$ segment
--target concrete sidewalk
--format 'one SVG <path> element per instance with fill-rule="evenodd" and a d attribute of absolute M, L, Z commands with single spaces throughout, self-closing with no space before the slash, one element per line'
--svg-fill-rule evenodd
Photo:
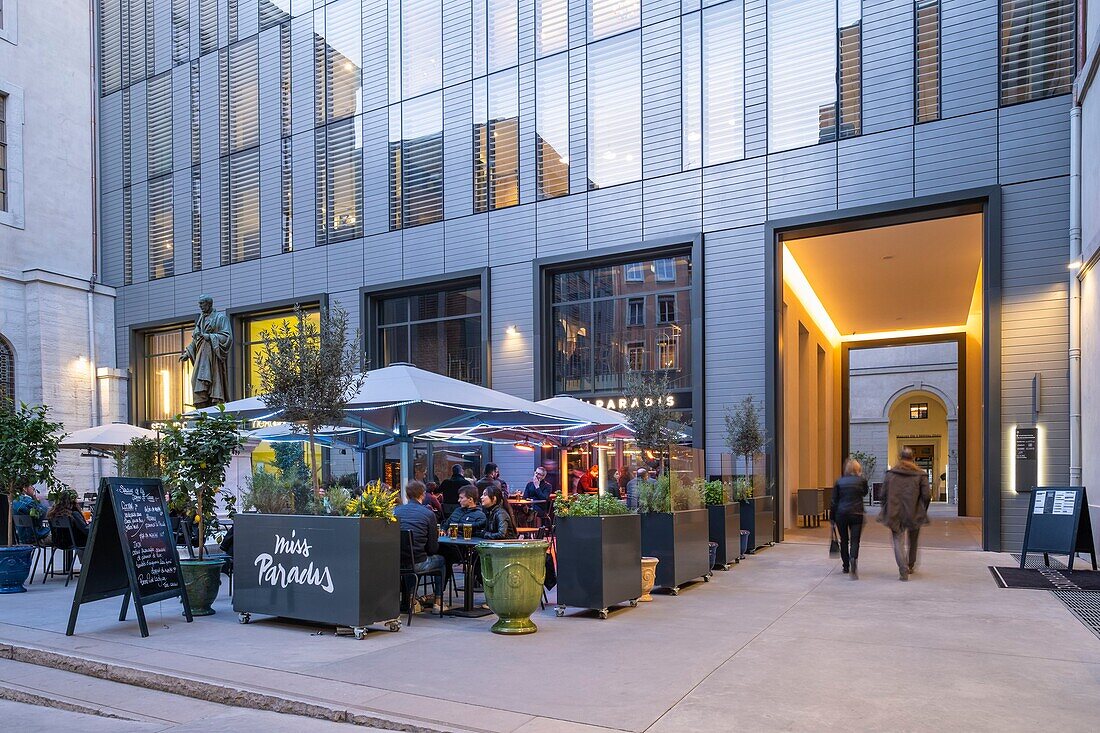
<path fill-rule="evenodd" d="M 708 583 L 615 612 L 605 622 L 579 610 L 555 619 L 551 605 L 536 614 L 539 634 L 512 639 L 488 633 L 492 620 L 419 616 L 398 633 L 379 631 L 360 641 L 332 635 L 332 629 L 261 619 L 240 626 L 223 591 L 215 616 L 184 624 L 176 601 L 148 607 L 151 637 L 141 640 L 134 620 L 118 623 L 115 599 L 83 607 L 75 637 L 63 636 L 73 590 L 53 581 L 28 593 L 0 599 L 1 657 L 85 667 L 117 681 L 175 685 L 179 694 L 224 694 L 230 704 L 279 701 L 280 710 L 342 720 L 414 724 L 424 729 L 535 733 L 606 730 L 632 731 L 799 730 L 1094 730 L 1100 689 L 1100 643 L 1050 592 L 997 589 L 986 566 L 1013 564 L 1010 556 L 968 551 L 928 550 L 910 583 L 899 583 L 890 550 L 871 545 L 861 554 L 861 581 L 851 583 L 821 545 L 786 543 L 760 552 Z M 54 652 L 92 662 L 60 659 L 41 652 Z"/>

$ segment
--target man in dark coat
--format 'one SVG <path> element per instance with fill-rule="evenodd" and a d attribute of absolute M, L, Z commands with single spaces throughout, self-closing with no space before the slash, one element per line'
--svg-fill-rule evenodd
<path fill-rule="evenodd" d="M 901 581 L 907 581 L 910 574 L 914 572 L 916 563 L 919 532 L 922 526 L 929 523 L 927 509 L 931 499 L 930 489 L 927 473 L 914 463 L 914 452 L 906 446 L 899 453 L 899 463 L 886 472 L 883 489 L 883 498 L 879 521 L 891 530 L 893 547 Z"/>

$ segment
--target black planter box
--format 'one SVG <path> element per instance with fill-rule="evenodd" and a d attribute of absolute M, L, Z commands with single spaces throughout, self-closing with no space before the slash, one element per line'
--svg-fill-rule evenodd
<path fill-rule="evenodd" d="M 740 528 L 749 531 L 748 549 L 751 554 L 759 547 L 774 542 L 775 528 L 774 499 L 770 496 L 761 496 L 740 501 Z"/>
<path fill-rule="evenodd" d="M 740 507 L 734 503 L 725 504 L 707 507 L 709 522 L 709 540 L 718 544 L 715 566 L 727 568 L 740 557 Z"/>
<path fill-rule="evenodd" d="M 251 612 L 362 629 L 371 624 L 398 619 L 400 611 L 399 577 L 400 557 L 400 535 L 398 523 L 368 518 L 240 513 L 235 518 L 233 607 L 245 622 Z M 400 628 L 395 620 L 390 629 Z"/>
<path fill-rule="evenodd" d="M 634 603 L 641 595 L 641 522 L 638 514 L 597 517 L 558 517 L 555 530 L 557 558 L 557 596 L 560 616 L 568 606 L 599 610 L 603 617 L 609 607 L 624 602 Z"/>
<path fill-rule="evenodd" d="M 641 513 L 642 555 L 656 557 L 660 560 L 656 570 L 655 586 L 670 588 L 675 593 L 682 584 L 697 578 L 710 579 L 708 513 L 705 508 L 667 513 Z"/>

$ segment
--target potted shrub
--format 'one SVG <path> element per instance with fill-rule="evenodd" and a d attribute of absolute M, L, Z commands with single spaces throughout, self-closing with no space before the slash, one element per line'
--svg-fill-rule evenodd
<path fill-rule="evenodd" d="M 580 494 L 566 498 L 559 495 L 555 499 L 557 567 L 557 616 L 563 616 L 567 605 L 596 610 L 601 618 L 606 618 L 610 607 L 627 601 L 633 607 L 642 594 L 641 542 L 641 519 L 622 502 L 605 496 Z"/>
<path fill-rule="evenodd" d="M 162 442 L 171 508 L 195 519 L 199 547 L 197 558 L 180 560 L 182 576 L 193 616 L 213 615 L 211 605 L 220 589 L 220 575 L 223 559 L 205 559 L 205 544 L 208 536 L 212 536 L 216 525 L 217 497 L 224 482 L 226 470 L 233 456 L 238 453 L 243 441 L 238 431 L 239 421 L 219 407 L 218 412 L 201 414 L 188 428 L 180 416 L 166 427 Z M 232 515 L 233 498 L 226 493 L 223 503 Z"/>
<path fill-rule="evenodd" d="M 739 562 L 740 553 L 740 506 L 732 500 L 730 487 L 722 481 L 713 480 L 704 482 L 703 490 L 705 503 L 707 507 L 710 541 L 717 544 L 714 566 L 727 570 L 733 562 Z"/>
<path fill-rule="evenodd" d="M 34 545 L 15 544 L 13 532 L 13 504 L 26 487 L 44 483 L 51 491 L 67 488 L 57 478 L 54 471 L 63 433 L 63 424 L 48 420 L 49 408 L 45 405 L 28 406 L 23 402 L 17 407 L 8 400 L 0 400 L 0 486 L 8 497 L 7 530 L 7 546 L 0 547 L 0 594 L 26 592 L 24 584 L 30 572 Z"/>
<path fill-rule="evenodd" d="M 655 482 L 648 482 L 639 489 L 639 509 L 642 537 L 642 554 L 658 559 L 655 586 L 668 588 L 672 595 L 677 595 L 681 585 L 693 579 L 702 577 L 707 582 L 710 577 L 708 516 L 697 484 L 683 486 L 679 479 L 666 473 Z"/>
<path fill-rule="evenodd" d="M 740 528 L 748 532 L 745 550 L 748 554 L 753 554 L 757 548 L 766 544 L 773 544 L 775 528 L 774 501 L 772 496 L 755 496 L 751 479 L 740 476 L 734 483 L 734 497 L 740 506 Z"/>
<path fill-rule="evenodd" d="M 384 621 L 392 631 L 400 630 L 400 531 L 394 512 L 399 495 L 376 481 L 368 484 L 361 495 L 346 502 L 344 516 L 303 514 L 239 514 L 236 519 L 234 538 L 235 567 L 233 605 L 242 623 L 249 623 L 253 612 L 352 628 L 356 637 L 361 639 L 369 625 Z"/>
<path fill-rule="evenodd" d="M 261 466 L 254 474 L 246 479 L 246 490 L 242 497 L 242 509 L 246 511 L 252 510 L 260 513 L 273 514 L 290 514 L 294 508 L 294 482 L 285 476 L 265 469 Z"/>

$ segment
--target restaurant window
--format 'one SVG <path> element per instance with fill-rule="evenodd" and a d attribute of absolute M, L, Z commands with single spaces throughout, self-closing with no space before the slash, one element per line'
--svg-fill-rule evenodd
<path fill-rule="evenodd" d="M 589 188 L 596 189 L 639 180 L 641 176 L 641 80 L 640 33 L 635 31 L 610 38 L 590 46 L 587 51 L 588 69 L 588 170 Z"/>
<path fill-rule="evenodd" d="M 940 0 L 915 0 L 915 75 L 916 93 L 915 97 L 916 119 L 918 123 L 938 120 L 940 116 L 940 61 Z"/>
<path fill-rule="evenodd" d="M 568 52 L 538 61 L 536 68 L 536 180 L 537 196 L 540 200 L 569 194 L 569 105 Z"/>
<path fill-rule="evenodd" d="M 406 228 L 439 221 L 443 215 L 443 139 L 442 94 L 437 92 L 390 107 L 389 120 L 389 204 L 391 229 Z"/>
<path fill-rule="evenodd" d="M 769 152 L 777 152 L 854 136 L 861 134 L 862 42 L 861 0 L 768 0 L 768 112 Z"/>
<path fill-rule="evenodd" d="M 640 0 L 588 0 L 588 38 L 589 42 L 617 33 L 638 27 L 640 20 Z"/>
<path fill-rule="evenodd" d="M 743 6 L 741 0 L 732 0 L 685 16 L 682 21 L 682 44 L 684 79 L 682 95 L 683 113 L 683 157 L 685 169 L 737 160 L 744 157 L 744 87 Z"/>
<path fill-rule="evenodd" d="M 1000 13 L 1000 103 L 1005 105 L 1045 98 L 1071 92 L 1074 75 L 1075 0 L 1001 0 Z"/>
<path fill-rule="evenodd" d="M 535 30 L 536 40 L 536 52 L 539 57 L 548 55 L 566 49 L 568 45 L 568 36 L 569 4 L 568 0 L 536 0 L 536 26 Z"/>
<path fill-rule="evenodd" d="M 910 403 L 910 419 L 913 420 L 928 419 L 928 403 Z"/>
<path fill-rule="evenodd" d="M 260 377 L 256 358 L 266 353 L 266 346 L 275 330 L 285 325 L 289 327 L 292 333 L 298 333 L 298 321 L 294 310 L 283 311 L 250 316 L 242 324 L 244 337 L 242 350 L 245 363 L 243 371 L 245 375 L 244 396 L 249 397 L 260 394 Z M 302 306 L 303 313 L 308 323 L 319 329 L 320 323 L 320 312 L 318 306 Z"/>
<path fill-rule="evenodd" d="M 474 181 L 474 213 L 511 206 L 519 203 L 519 172 L 518 77 L 515 70 L 495 74 L 487 79 L 476 80 L 473 85 L 475 122 L 474 131 L 473 177 Z"/>
<path fill-rule="evenodd" d="M 483 384 L 482 298 L 480 285 L 460 284 L 451 287 L 405 295 L 384 296 L 373 300 L 377 328 L 372 365 L 382 367 L 399 362 L 410 363 L 420 368 L 474 384 Z"/>
<path fill-rule="evenodd" d="M 191 340 L 192 325 L 183 325 L 176 327 L 148 332 L 142 334 L 142 373 L 143 379 L 141 420 L 145 425 L 170 420 L 176 415 L 195 408 L 191 385 L 192 365 L 190 361 L 181 362 L 178 357 Z"/>
<path fill-rule="evenodd" d="M 149 271 L 148 276 L 150 280 L 173 276 L 174 272 L 173 221 L 173 188 L 171 175 L 165 175 L 158 178 L 150 180 L 148 186 L 148 229 L 147 234 Z"/>
<path fill-rule="evenodd" d="M 404 0 L 389 3 L 390 63 L 390 99 L 392 103 L 442 89 L 442 0 Z"/>
<path fill-rule="evenodd" d="M 669 370 L 672 390 L 690 390 L 693 384 L 690 363 L 691 318 L 690 299 L 692 276 L 690 257 L 685 254 L 670 258 L 676 277 L 670 282 L 657 281 L 653 260 L 639 261 L 554 273 L 551 277 L 551 339 L 546 353 L 553 354 L 552 389 L 554 393 L 593 394 L 622 392 L 627 372 Z M 657 324 L 646 327 L 644 314 L 648 311 L 657 314 Z"/>

